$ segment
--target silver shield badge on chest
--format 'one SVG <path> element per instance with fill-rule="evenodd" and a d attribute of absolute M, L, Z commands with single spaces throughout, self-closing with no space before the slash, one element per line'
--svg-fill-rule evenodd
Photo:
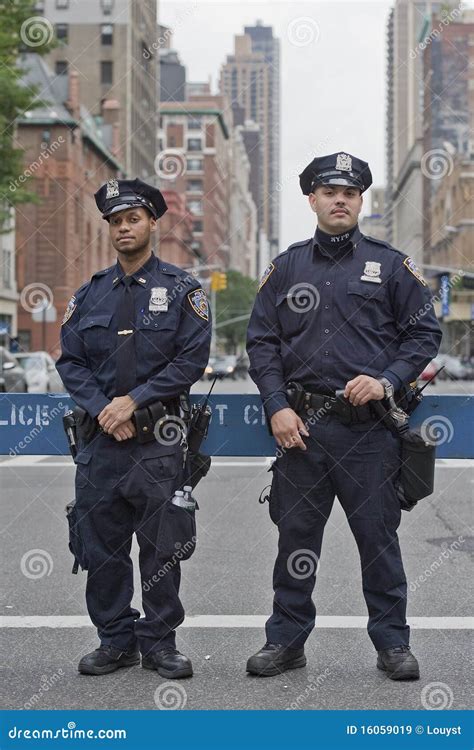
<path fill-rule="evenodd" d="M 154 312 L 168 312 L 168 304 L 167 289 L 164 287 L 152 287 L 150 294 L 149 307 L 149 311 Z"/>
<path fill-rule="evenodd" d="M 376 283 L 381 283 L 380 272 L 381 274 L 381 265 L 379 262 L 367 261 L 366 260 L 364 269 L 363 274 L 360 278 L 365 281 Z"/>

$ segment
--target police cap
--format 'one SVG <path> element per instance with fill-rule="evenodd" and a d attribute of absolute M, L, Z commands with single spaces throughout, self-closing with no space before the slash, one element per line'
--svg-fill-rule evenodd
<path fill-rule="evenodd" d="M 137 178 L 133 180 L 125 180 L 109 179 L 95 194 L 95 200 L 98 208 L 101 212 L 104 219 L 108 219 L 111 214 L 134 207 L 139 207 L 146 208 L 152 215 L 155 219 L 159 219 L 167 210 L 167 206 L 162 194 L 158 189 Z"/>
<path fill-rule="evenodd" d="M 367 162 L 344 152 L 338 152 L 330 155 L 314 158 L 310 164 L 306 167 L 300 175 L 300 185 L 304 195 L 309 195 L 318 185 L 332 185 L 353 186 L 359 188 L 363 193 L 372 183 L 372 175 Z"/>

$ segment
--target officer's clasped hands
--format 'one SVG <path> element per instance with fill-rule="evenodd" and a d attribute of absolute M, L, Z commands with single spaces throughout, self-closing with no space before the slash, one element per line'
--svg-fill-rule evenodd
<path fill-rule="evenodd" d="M 98 421 L 103 431 L 110 434 L 115 433 L 116 429 L 124 423 L 129 422 L 133 413 L 137 407 L 135 403 L 131 397 L 127 395 L 113 398 L 111 402 L 102 410 L 98 416 Z"/>
<path fill-rule="evenodd" d="M 372 400 L 379 400 L 383 399 L 385 395 L 383 385 L 376 379 L 367 375 L 360 375 L 355 378 L 347 382 L 344 391 L 344 397 L 348 399 L 352 406 L 358 406 L 363 405 Z"/>
<path fill-rule="evenodd" d="M 301 436 L 309 437 L 309 433 L 302 419 L 290 408 L 284 408 L 275 413 L 271 419 L 271 425 L 273 434 L 277 442 L 280 447 L 289 448 L 296 447 L 306 451 L 306 446 Z"/>

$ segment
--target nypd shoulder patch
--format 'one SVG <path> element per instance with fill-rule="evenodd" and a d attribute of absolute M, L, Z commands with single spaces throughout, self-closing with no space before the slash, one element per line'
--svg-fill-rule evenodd
<path fill-rule="evenodd" d="M 201 288 L 191 291 L 187 296 L 188 300 L 194 312 L 200 317 L 204 320 L 209 321 L 209 307 L 207 297 L 205 291 Z"/>
<path fill-rule="evenodd" d="M 258 287 L 258 291 L 262 290 L 261 289 L 267 281 L 270 276 L 275 269 L 275 266 L 271 261 L 265 270 L 262 276 Z"/>
<path fill-rule="evenodd" d="M 410 257 L 406 257 L 403 262 L 403 264 L 415 277 L 419 282 L 426 286 L 426 282 L 423 277 L 421 272 L 418 268 L 414 262 Z"/>
<path fill-rule="evenodd" d="M 61 324 L 62 325 L 66 323 L 71 317 L 75 310 L 77 306 L 76 299 L 77 298 L 73 295 L 69 301 L 66 308 Z"/>

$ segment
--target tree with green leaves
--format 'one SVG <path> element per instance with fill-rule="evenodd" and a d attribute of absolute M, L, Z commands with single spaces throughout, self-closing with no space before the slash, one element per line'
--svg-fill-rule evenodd
<path fill-rule="evenodd" d="M 35 0 L 0 0 L 0 185 L 0 230 L 6 231 L 11 207 L 22 203 L 34 201 L 37 196 L 22 185 L 17 187 L 19 177 L 23 171 L 23 150 L 15 147 L 15 132 L 17 118 L 42 103 L 38 98 L 38 91 L 31 87 L 24 86 L 21 81 L 25 68 L 20 58 L 24 53 L 33 52 L 42 55 L 48 52 L 54 44 L 54 32 L 51 23 L 44 17 L 35 15 Z M 10 189 L 13 184 L 15 189 Z"/>
<path fill-rule="evenodd" d="M 248 322 L 255 298 L 258 286 L 258 282 L 234 270 L 229 270 L 227 274 L 227 289 L 216 293 L 216 311 L 217 335 L 219 340 L 224 346 L 227 353 L 234 354 L 245 346 L 246 333 Z M 236 318 L 244 318 L 240 320 L 233 320 Z"/>

